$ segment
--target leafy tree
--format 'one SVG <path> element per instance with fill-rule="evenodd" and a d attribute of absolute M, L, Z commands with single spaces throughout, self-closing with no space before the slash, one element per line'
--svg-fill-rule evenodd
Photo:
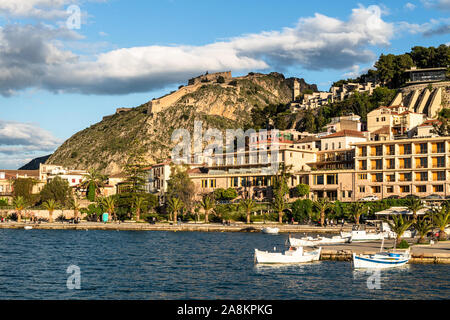
<path fill-rule="evenodd" d="M 320 223 L 323 228 L 325 221 L 325 214 L 328 209 L 332 208 L 332 204 L 327 198 L 323 198 L 314 202 L 314 206 L 319 213 L 320 215 Z"/>
<path fill-rule="evenodd" d="M 53 221 L 53 213 L 59 206 L 59 202 L 53 199 L 49 199 L 43 203 L 43 207 L 47 210 L 48 210 L 49 214 L 49 222 L 52 223 Z"/>
<path fill-rule="evenodd" d="M 360 218 L 362 214 L 367 213 L 368 208 L 367 205 L 361 202 L 353 202 L 351 206 L 351 212 L 350 210 L 351 215 L 355 218 L 355 222 L 358 226 L 360 223 Z"/>
<path fill-rule="evenodd" d="M 74 219 L 76 220 L 78 217 L 81 207 L 79 200 L 77 197 L 72 197 L 69 204 L 71 209 L 74 211 Z"/>
<path fill-rule="evenodd" d="M 27 205 L 27 203 L 24 197 L 20 196 L 17 196 L 13 198 L 13 202 L 12 203 L 16 211 L 17 218 L 17 222 L 21 222 L 22 211 L 26 209 Z"/>
<path fill-rule="evenodd" d="M 205 223 L 209 223 L 209 218 L 208 220 L 209 213 L 211 210 L 215 208 L 215 203 L 214 199 L 210 196 L 207 195 L 206 197 L 205 195 L 200 203 L 201 209 L 202 207 L 205 213 Z"/>
<path fill-rule="evenodd" d="M 310 189 L 309 185 L 305 184 L 300 184 L 296 186 L 296 190 L 297 194 L 301 197 L 303 197 L 309 194 L 310 193 Z"/>
<path fill-rule="evenodd" d="M 245 211 L 247 224 L 250 224 L 251 222 L 251 213 L 254 208 L 256 204 L 252 199 L 244 199 L 240 201 L 239 206 L 241 208 Z"/>
<path fill-rule="evenodd" d="M 168 182 L 167 181 L 168 186 L 166 196 L 168 199 L 173 198 L 179 198 L 187 209 L 189 212 L 194 206 L 194 198 L 196 191 L 195 185 L 189 176 L 188 171 L 189 167 L 185 165 L 171 165 L 171 173 Z"/>
<path fill-rule="evenodd" d="M 40 193 L 42 203 L 50 200 L 54 200 L 59 202 L 63 207 L 67 204 L 72 191 L 67 180 L 63 180 L 61 177 L 57 176 L 54 178 L 44 186 Z"/>
<path fill-rule="evenodd" d="M 425 207 L 423 203 L 420 199 L 416 198 L 410 198 L 408 199 L 407 208 L 412 211 L 413 215 L 413 222 L 414 224 L 417 220 L 417 212 L 421 209 Z"/>
<path fill-rule="evenodd" d="M 447 206 L 441 206 L 440 210 L 435 210 L 433 213 L 432 217 L 433 221 L 435 227 L 439 228 L 439 240 L 446 240 L 447 236 L 445 230 L 445 229 L 450 222 L 450 208 Z"/>
<path fill-rule="evenodd" d="M 33 187 L 37 182 L 37 181 L 31 178 L 18 178 L 14 180 L 12 184 L 13 186 L 13 197 L 17 197 L 20 196 L 24 198 L 27 203 L 32 204 L 36 203 L 39 200 L 37 199 L 38 195 L 33 195 L 32 192 Z"/>
<path fill-rule="evenodd" d="M 283 215 L 284 211 L 286 208 L 286 201 L 282 195 L 281 197 L 278 193 L 278 195 L 276 195 L 272 203 L 272 208 L 273 206 L 274 211 L 278 213 L 279 223 L 282 224 L 283 222 Z"/>
<path fill-rule="evenodd" d="M 170 198 L 167 203 L 167 207 L 170 214 L 173 218 L 173 222 L 176 223 L 177 221 L 177 215 L 179 211 L 183 208 L 184 204 L 181 199 L 172 197 L 174 198 Z"/>
<path fill-rule="evenodd" d="M 87 197 L 89 200 L 93 202 L 100 193 L 101 188 L 104 186 L 107 179 L 107 177 L 95 169 L 90 169 L 86 175 L 84 175 L 83 180 L 81 183 L 81 186 L 88 190 Z"/>
<path fill-rule="evenodd" d="M 425 237 L 433 228 L 433 224 L 431 220 L 426 216 L 422 218 L 417 220 L 413 225 L 419 236 L 418 243 L 424 243 L 425 241 Z"/>
<path fill-rule="evenodd" d="M 116 215 L 116 203 L 115 198 L 114 196 L 110 196 L 108 197 L 102 198 L 100 202 L 104 209 L 108 212 L 110 218 L 111 216 L 115 222 L 117 218 Z"/>
<path fill-rule="evenodd" d="M 136 221 L 138 221 L 140 220 L 140 216 L 141 210 L 145 209 L 147 207 L 147 203 L 145 199 L 145 198 L 137 196 L 134 199 L 134 207 L 136 211 Z"/>
<path fill-rule="evenodd" d="M 293 203 L 291 208 L 293 215 L 295 221 L 301 222 L 301 221 L 305 222 L 310 220 L 311 218 L 313 206 L 313 202 L 309 199 L 305 199 L 303 200 L 299 199 L 294 202 Z"/>
<path fill-rule="evenodd" d="M 384 219 L 389 225 L 391 230 L 396 233 L 396 245 L 400 244 L 401 238 L 404 233 L 413 223 L 412 221 L 408 221 L 403 219 L 402 215 L 398 214 L 400 215 L 393 215 L 392 217 L 392 221 Z"/>

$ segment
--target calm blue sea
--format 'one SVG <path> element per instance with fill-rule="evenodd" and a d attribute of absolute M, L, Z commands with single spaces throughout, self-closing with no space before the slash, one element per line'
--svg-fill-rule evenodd
<path fill-rule="evenodd" d="M 0 234 L 0 299 L 278 299 L 287 300 L 310 299 L 450 299 L 450 265 L 408 265 L 403 268 L 381 271 L 378 279 L 379 289 L 368 289 L 368 279 L 373 273 L 353 270 L 350 262 L 339 262 L 323 261 L 310 264 L 276 267 L 255 267 L 254 262 L 254 248 L 271 250 L 275 247 L 279 250 L 283 249 L 288 235 L 267 235 L 259 233 L 230 233 L 107 231 L 23 230 L 1 229 Z M 67 289 L 67 280 L 72 274 L 67 274 L 67 268 L 72 265 L 78 266 L 80 271 L 80 289 Z"/>

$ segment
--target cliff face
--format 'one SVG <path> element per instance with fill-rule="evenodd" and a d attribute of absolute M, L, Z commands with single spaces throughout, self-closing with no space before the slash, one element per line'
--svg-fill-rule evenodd
<path fill-rule="evenodd" d="M 59 164 L 75 169 L 86 169 L 95 168 L 107 174 L 114 174 L 120 172 L 134 148 L 143 148 L 145 152 L 145 159 L 150 164 L 159 162 L 169 157 L 172 148 L 171 137 L 174 130 L 180 128 L 188 129 L 192 134 L 194 121 L 199 120 L 203 121 L 203 129 L 212 128 L 223 130 L 230 128 L 242 128 L 244 124 L 249 122 L 251 109 L 256 106 L 264 107 L 269 104 L 289 103 L 292 98 L 292 79 L 285 79 L 283 75 L 277 73 L 265 74 L 250 74 L 246 76 L 226 80 L 222 83 L 212 81 L 196 84 L 195 90 L 191 90 L 186 94 L 171 101 L 157 112 L 152 112 L 152 101 L 130 110 L 106 117 L 100 122 L 75 134 L 61 145 L 47 161 L 48 164 Z"/>

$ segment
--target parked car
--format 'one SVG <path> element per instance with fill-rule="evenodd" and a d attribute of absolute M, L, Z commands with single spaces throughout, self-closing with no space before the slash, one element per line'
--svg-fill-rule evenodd
<path fill-rule="evenodd" d="M 432 194 L 424 197 L 423 198 L 423 199 L 432 200 L 436 199 L 437 200 L 445 199 L 441 196 L 442 195 Z"/>
<path fill-rule="evenodd" d="M 385 198 L 388 199 L 400 199 L 400 196 L 398 195 L 392 195 L 388 197 Z"/>
<path fill-rule="evenodd" d="M 412 198 L 419 199 L 421 198 L 417 196 L 412 194 L 410 194 L 406 196 L 401 199 L 409 199 Z"/>
<path fill-rule="evenodd" d="M 376 201 L 380 199 L 376 196 L 372 195 L 370 196 L 368 196 L 360 199 L 360 201 Z"/>

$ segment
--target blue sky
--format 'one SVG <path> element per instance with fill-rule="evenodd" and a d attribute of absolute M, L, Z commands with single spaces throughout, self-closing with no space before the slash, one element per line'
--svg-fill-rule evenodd
<path fill-rule="evenodd" d="M 0 168 L 16 168 L 35 157 L 50 153 L 73 134 L 101 120 L 103 116 L 113 113 L 117 107 L 137 106 L 176 88 L 186 82 L 188 78 L 206 72 L 232 70 L 235 77 L 253 71 L 267 72 L 276 71 L 305 79 L 309 83 L 316 83 L 321 90 L 327 90 L 333 81 L 357 75 L 369 68 L 381 53 L 401 54 L 410 50 L 413 46 L 436 46 L 450 43 L 450 0 L 428 0 L 384 2 L 362 1 L 342 1 L 338 4 L 334 1 L 260 1 L 171 0 L 149 1 L 97 0 L 1 0 L 0 5 Z M 72 5 L 80 9 L 80 28 L 68 28 L 67 21 L 75 16 L 66 10 Z"/>

